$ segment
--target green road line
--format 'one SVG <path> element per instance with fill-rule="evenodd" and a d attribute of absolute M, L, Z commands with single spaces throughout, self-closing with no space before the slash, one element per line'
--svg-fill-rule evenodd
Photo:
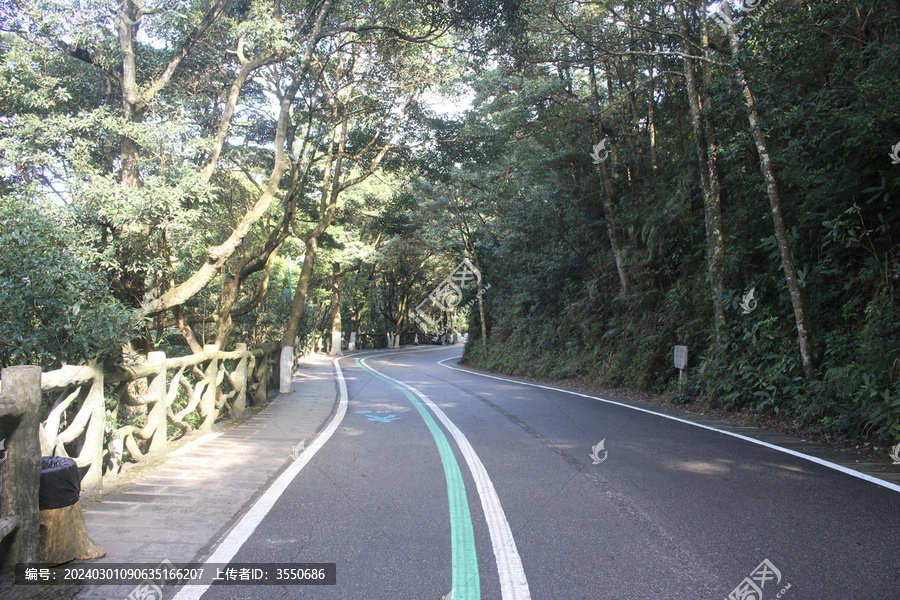
<path fill-rule="evenodd" d="M 435 440 L 443 466 L 447 485 L 451 528 L 452 588 L 453 600 L 480 600 L 480 578 L 474 538 L 474 531 L 465 486 L 460 469 L 448 440 L 426 408 L 406 389 L 372 371 L 357 358 L 354 362 L 364 371 L 400 390 L 410 401 L 422 418 Z"/>

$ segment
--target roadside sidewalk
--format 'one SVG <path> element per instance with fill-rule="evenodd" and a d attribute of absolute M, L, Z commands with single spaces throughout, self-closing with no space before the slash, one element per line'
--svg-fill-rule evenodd
<path fill-rule="evenodd" d="M 106 550 L 107 554 L 103 559 L 82 562 L 83 566 L 100 566 L 105 563 L 158 565 L 166 560 L 176 563 L 199 562 L 208 555 L 245 509 L 260 495 L 291 460 L 291 451 L 304 439 L 307 447 L 325 425 L 336 404 L 337 391 L 331 358 L 320 354 L 304 358 L 294 373 L 292 394 L 280 394 L 263 410 L 228 432 L 213 432 L 200 437 L 166 456 L 163 462 L 96 502 L 86 504 L 83 509 L 87 529 L 94 542 Z M 77 597 L 87 600 L 125 600 L 135 586 L 84 586 Z"/>

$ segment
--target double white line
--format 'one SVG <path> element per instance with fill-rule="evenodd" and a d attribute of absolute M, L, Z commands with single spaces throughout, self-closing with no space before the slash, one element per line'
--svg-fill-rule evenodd
<path fill-rule="evenodd" d="M 433 413 L 451 435 L 459 448 L 470 470 L 478 492 L 493 546 L 501 586 L 502 600 L 531 600 L 530 591 L 516 544 L 498 496 L 490 478 L 482 462 L 464 434 L 459 429 L 432 400 L 412 386 L 379 372 L 366 363 L 366 358 L 359 361 L 368 369 L 394 384 L 411 392 Z"/>

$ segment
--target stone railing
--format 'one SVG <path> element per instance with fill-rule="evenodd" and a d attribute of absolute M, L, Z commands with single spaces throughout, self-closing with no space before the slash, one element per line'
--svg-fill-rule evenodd
<path fill-rule="evenodd" d="M 168 359 L 163 352 L 150 352 L 144 363 L 104 371 L 95 361 L 83 366 L 69 366 L 41 375 L 41 388 L 44 393 L 56 393 L 57 397 L 41 425 L 40 443 L 43 455 L 73 457 L 80 468 L 87 469 L 82 479 L 82 489 L 100 489 L 105 465 L 107 473 L 118 473 L 126 451 L 133 462 L 140 462 L 148 453 L 166 453 L 169 438 L 179 437 L 194 430 L 211 430 L 215 421 L 224 415 L 240 418 L 250 403 L 264 403 L 279 347 L 275 343 L 248 350 L 245 344 L 237 344 L 235 352 L 221 352 L 216 345 L 206 345 L 201 353 Z M 107 409 L 107 397 L 115 408 Z"/>
<path fill-rule="evenodd" d="M 126 454 L 137 463 L 149 455 L 166 453 L 168 441 L 196 430 L 210 430 L 223 415 L 239 419 L 250 405 L 265 403 L 270 382 L 277 382 L 279 344 L 271 342 L 249 351 L 245 344 L 238 344 L 233 352 L 221 352 L 216 345 L 206 345 L 201 353 L 170 359 L 162 352 L 151 352 L 143 363 L 106 370 L 95 360 L 83 366 L 68 366 L 42 374 L 36 365 L 2 369 L 0 393 L 0 550 L 0 573 L 10 571 L 16 563 L 36 562 L 39 553 L 38 502 L 42 456 L 71 456 L 83 471 L 82 490 L 101 489 L 104 474 L 117 474 Z M 54 394 L 56 399 L 47 403 L 49 410 L 42 415 L 42 394 Z"/>

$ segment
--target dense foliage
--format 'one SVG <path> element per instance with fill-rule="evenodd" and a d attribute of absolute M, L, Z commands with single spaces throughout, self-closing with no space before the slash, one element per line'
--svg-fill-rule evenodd
<path fill-rule="evenodd" d="M 465 167 L 491 183 L 480 197 L 495 198 L 493 219 L 480 235 L 478 252 L 493 288 L 489 298 L 490 347 L 471 346 L 469 360 L 486 367 L 558 378 L 576 377 L 655 390 L 676 390 L 677 374 L 670 357 L 676 343 L 689 346 L 690 386 L 673 396 L 681 402 L 699 398 L 727 408 L 781 414 L 784 418 L 823 427 L 826 432 L 885 443 L 900 437 L 900 250 L 898 243 L 900 167 L 888 154 L 900 140 L 900 63 L 897 3 L 875 2 L 770 2 L 758 20 L 743 19 L 741 54 L 731 57 L 726 37 L 710 22 L 710 57 L 702 111 L 714 126 L 722 193 L 726 322 L 717 345 L 708 277 L 703 197 L 680 52 L 700 55 L 700 20 L 688 19 L 691 35 L 683 38 L 675 14 L 660 3 L 600 3 L 593 14 L 559 11 L 528 33 L 530 49 L 478 79 L 479 103 L 467 126 L 484 153 Z M 748 75 L 779 188 L 814 348 L 815 378 L 806 379 L 800 364 L 795 324 L 752 135 L 734 63 Z M 612 142 L 607 164 L 619 192 L 614 204 L 632 289 L 622 295 L 601 201 L 604 192 L 590 150 L 599 140 L 588 71 L 593 63 L 604 65 L 598 99 L 602 133 Z M 753 289 L 756 309 L 748 313 L 739 303 Z M 618 28 L 615 37 L 597 41 L 609 28 Z M 601 10 L 617 6 L 618 21 Z M 558 55 L 546 58 L 552 39 Z"/>
<path fill-rule="evenodd" d="M 70 231 L 64 211 L 52 211 L 48 206 L 39 212 L 27 202 L 6 198 L 0 208 L 0 350 L 0 365 L 35 364 L 54 369 L 63 363 L 78 364 L 88 359 L 103 359 L 117 354 L 123 342 L 139 328 L 139 316 L 111 296 L 98 267 L 99 259 Z"/>

